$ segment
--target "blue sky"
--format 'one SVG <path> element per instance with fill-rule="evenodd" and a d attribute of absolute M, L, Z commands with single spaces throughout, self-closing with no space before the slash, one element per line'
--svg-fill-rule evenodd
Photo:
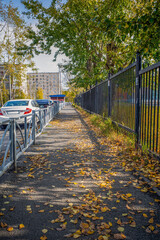
<path fill-rule="evenodd" d="M 33 59 L 39 72 L 59 72 L 57 64 L 62 62 L 63 58 L 66 58 L 63 56 L 59 56 L 56 63 L 52 61 L 54 57 L 54 53 L 56 50 L 53 46 L 53 50 L 51 55 L 46 55 L 42 54 L 34 57 L 34 59 Z M 3 3 L 7 4 L 11 2 L 12 2 L 13 5 L 18 8 L 19 12 L 21 13 L 25 11 L 24 5 L 21 2 L 21 0 L 11 0 L 13 1 L 7 0 L 2 0 Z M 50 4 L 52 0 L 41 0 L 44 6 L 49 7 Z M 28 69 L 29 73 L 31 70 L 32 69 Z M 24 19 L 27 21 L 27 18 Z"/>

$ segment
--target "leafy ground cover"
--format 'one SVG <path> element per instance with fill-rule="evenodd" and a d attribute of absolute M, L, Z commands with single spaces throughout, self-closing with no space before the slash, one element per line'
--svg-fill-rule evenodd
<path fill-rule="evenodd" d="M 151 181 L 150 183 L 153 187 L 160 188 L 160 160 L 156 159 L 155 157 L 151 157 L 148 153 L 147 149 L 140 149 L 136 150 L 134 142 L 135 143 L 133 135 L 128 135 L 124 133 L 121 129 L 116 126 L 116 127 L 113 126 L 111 121 L 110 119 L 104 120 L 101 116 L 95 115 L 91 115 L 87 113 L 78 107 L 78 111 L 82 114 L 85 119 L 90 127 L 93 129 L 100 138 L 99 139 L 101 143 L 107 146 L 110 146 L 110 149 L 113 155 L 116 156 L 119 161 L 119 164 L 123 167 L 124 167 L 126 171 L 137 171 L 137 174 L 143 174 L 143 176 L 147 178 Z"/>

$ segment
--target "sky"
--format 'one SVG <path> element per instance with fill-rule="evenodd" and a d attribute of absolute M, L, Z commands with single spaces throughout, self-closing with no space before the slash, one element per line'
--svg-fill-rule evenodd
<path fill-rule="evenodd" d="M 57 49 L 53 47 L 51 55 L 47 55 L 41 54 L 37 56 L 34 57 L 33 60 L 35 62 L 36 66 L 37 69 L 38 67 L 38 72 L 59 72 L 58 63 L 62 63 L 65 58 L 65 56 L 58 56 L 57 61 L 55 62 L 53 62 L 54 54 L 55 53 Z M 2 0 L 3 3 L 7 4 L 11 2 L 12 2 L 14 6 L 18 8 L 18 9 L 21 14 L 25 11 L 25 7 L 24 6 L 21 2 L 21 0 L 11 0 L 13 1 L 7 0 Z M 45 7 L 49 7 L 51 0 L 41 0 L 41 1 Z M 31 72 L 31 69 L 28 69 L 28 72 Z M 25 18 L 26 21 L 29 21 L 27 20 L 29 19 Z"/>

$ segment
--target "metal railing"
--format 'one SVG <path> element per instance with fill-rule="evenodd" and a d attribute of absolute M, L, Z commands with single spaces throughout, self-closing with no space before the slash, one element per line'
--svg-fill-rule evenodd
<path fill-rule="evenodd" d="M 159 122 L 160 114 L 160 62 L 146 68 L 142 69 L 141 58 L 138 52 L 137 57 L 136 62 L 135 62 L 112 76 L 108 75 L 108 79 L 96 85 L 89 90 L 80 94 L 80 95 L 75 98 L 75 103 L 79 105 L 84 109 L 92 113 L 99 114 L 104 117 L 111 117 L 112 121 L 117 123 L 121 127 L 132 133 L 134 133 L 136 137 L 136 146 L 141 145 L 148 149 L 159 157 L 160 157 L 160 120 Z"/>
<path fill-rule="evenodd" d="M 0 127 L 5 125 L 6 127 L 5 129 L 2 133 L 0 141 L 0 176 L 2 176 L 6 170 L 14 164 L 15 170 L 17 167 L 17 160 L 23 153 L 31 144 L 35 144 L 36 140 L 37 137 L 41 134 L 43 130 L 46 126 L 53 118 L 63 107 L 65 103 L 55 103 L 55 104 L 46 108 L 35 111 L 32 111 L 32 114 L 18 118 L 14 118 L 7 121 L 1 122 Z"/>

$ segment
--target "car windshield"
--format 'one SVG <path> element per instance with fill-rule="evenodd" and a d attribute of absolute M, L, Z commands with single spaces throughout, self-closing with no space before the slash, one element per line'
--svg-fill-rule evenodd
<path fill-rule="evenodd" d="M 30 101 L 10 101 L 6 103 L 5 102 L 4 107 L 15 106 L 28 106 L 29 102 Z"/>

